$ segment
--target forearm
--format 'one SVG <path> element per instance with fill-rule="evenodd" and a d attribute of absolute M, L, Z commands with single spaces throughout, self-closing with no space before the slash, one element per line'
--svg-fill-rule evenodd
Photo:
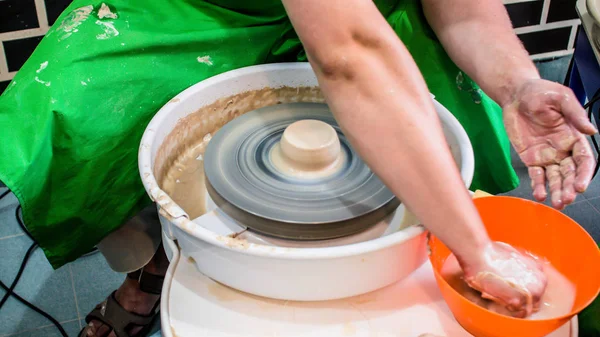
<path fill-rule="evenodd" d="M 520 41 L 513 31 L 511 23 L 502 1 L 498 0 L 475 1 L 471 0 L 422 0 L 424 11 L 428 21 L 453 61 L 475 81 L 490 97 L 503 106 L 512 101 L 515 92 L 525 83 L 529 80 L 539 78 L 539 73 Z"/>
<path fill-rule="evenodd" d="M 460 258 L 467 260 L 489 241 L 486 233 L 451 155 L 429 93 L 417 67 L 410 55 L 371 1 L 356 0 L 352 1 L 284 0 L 288 13 L 301 40 L 317 76 L 321 88 L 336 119 L 358 153 L 387 186 L 416 214 L 418 218 Z"/>

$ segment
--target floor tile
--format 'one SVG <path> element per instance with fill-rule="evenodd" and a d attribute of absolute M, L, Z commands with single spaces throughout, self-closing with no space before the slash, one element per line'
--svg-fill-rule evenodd
<path fill-rule="evenodd" d="M 160 317 L 158 317 L 154 323 L 150 334 L 149 337 L 162 337 L 161 330 Z"/>
<path fill-rule="evenodd" d="M 549 60 L 540 61 L 536 62 L 536 66 L 540 72 L 540 76 L 545 79 L 563 84 L 572 56 L 570 55 L 562 57 L 556 58 Z"/>
<path fill-rule="evenodd" d="M 15 290 L 19 295 L 48 313 L 60 322 L 78 319 L 70 274 L 67 266 L 54 271 L 41 251 L 37 249 L 32 255 L 20 281 Z M 46 319 L 20 303 L 15 299 L 11 297 L 0 311 L 0 335 L 12 334 L 37 328 L 49 324 Z M 31 242 L 25 235 L 0 241 L 0 278 L 7 286 L 11 283 Z M 3 289 L 0 294 L 4 295 Z"/>
<path fill-rule="evenodd" d="M 84 318 L 96 305 L 104 300 L 109 295 L 120 286 L 125 276 L 121 274 L 114 272 L 108 265 L 102 254 L 98 253 L 85 257 L 83 257 L 76 261 L 70 264 L 79 310 L 80 318 Z"/>
<path fill-rule="evenodd" d="M 505 193 L 499 194 L 501 195 L 512 196 L 526 199 L 530 200 L 534 200 L 531 187 L 530 182 L 527 178 L 523 177 L 519 177 L 520 181 L 519 186 L 513 190 L 510 191 Z"/>
<path fill-rule="evenodd" d="M 580 202 L 567 207 L 563 212 L 565 214 L 582 226 L 593 237 L 596 242 L 600 242 L 600 214 L 595 207 L 600 208 L 600 199 L 595 199 L 593 200 Z"/>
<path fill-rule="evenodd" d="M 594 178 L 589 185 L 587 190 L 583 194 L 584 198 L 591 199 L 600 197 L 600 174 Z"/>
<path fill-rule="evenodd" d="M 49 325 L 33 330 L 26 331 L 16 334 L 5 336 L 2 337 L 61 337 L 59 330 L 53 325 Z M 61 323 L 63 328 L 69 337 L 76 337 L 80 331 L 79 322 L 76 320 L 65 323 Z"/>
<path fill-rule="evenodd" d="M 4 197 L 0 200 L 0 239 L 10 236 L 12 236 L 23 233 L 19 226 L 15 217 L 15 210 L 18 205 L 18 201 L 15 196 L 11 193 L 10 193 Z M 4 188 L 0 188 L 0 196 L 8 189 Z"/>
<path fill-rule="evenodd" d="M 522 168 L 526 168 L 525 164 L 522 162 L 519 156 L 512 146 L 511 146 L 510 150 L 511 162 L 512 166 L 516 169 Z"/>
<path fill-rule="evenodd" d="M 512 165 L 520 181 L 519 186 L 515 189 L 511 191 L 501 194 L 502 195 L 512 196 L 526 199 L 530 200 L 534 200 L 531 189 L 530 184 L 530 179 L 528 175 L 528 171 L 526 166 L 522 162 L 512 147 L 511 152 Z"/>
<path fill-rule="evenodd" d="M 157 331 L 149 336 L 150 337 L 162 337 L 162 334 L 160 330 L 157 330 Z"/>

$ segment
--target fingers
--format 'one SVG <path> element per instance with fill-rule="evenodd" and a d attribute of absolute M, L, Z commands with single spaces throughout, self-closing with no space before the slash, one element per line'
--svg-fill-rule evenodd
<path fill-rule="evenodd" d="M 533 310 L 533 304 L 530 292 L 523 288 L 494 273 L 486 272 L 481 272 L 476 277 L 476 283 L 482 289 L 480 290 L 482 298 L 484 298 L 493 301 L 510 311 L 512 316 L 519 317 L 525 317 L 531 314 Z"/>
<path fill-rule="evenodd" d="M 535 166 L 528 168 L 528 172 L 531 179 L 531 187 L 533 191 L 533 194 L 536 200 L 541 202 L 545 200 L 547 196 L 546 187 L 545 173 L 543 168 Z"/>
<path fill-rule="evenodd" d="M 559 165 L 550 165 L 546 167 L 546 177 L 548 181 L 551 196 L 552 206 L 559 210 L 563 208 L 562 193 L 562 178 Z"/>
<path fill-rule="evenodd" d="M 576 143 L 573 152 L 573 157 L 568 157 L 562 160 L 559 165 L 550 165 L 545 168 L 537 166 L 528 167 L 528 172 L 531 179 L 531 186 L 534 198 L 541 203 L 547 199 L 546 182 L 548 182 L 552 205 L 555 208 L 560 210 L 575 201 L 578 193 L 584 192 L 592 178 L 595 162 L 588 143 L 584 138 L 583 141 Z"/>
<path fill-rule="evenodd" d="M 493 301 L 510 312 L 510 316 L 521 317 L 528 316 L 538 308 L 540 300 L 547 286 L 547 280 L 541 263 L 534 257 L 520 252 L 509 244 L 498 242 L 494 242 L 483 252 L 485 264 L 468 274 L 466 269 L 464 279 L 470 287 L 480 292 L 482 298 Z"/>
<path fill-rule="evenodd" d="M 562 178 L 562 201 L 563 205 L 567 205 L 572 203 L 576 198 L 577 194 L 574 186 L 576 175 L 576 168 L 575 163 L 572 157 L 568 157 L 561 161 L 560 166 L 560 171 Z"/>
<path fill-rule="evenodd" d="M 574 145 L 572 153 L 574 162 L 576 165 L 576 175 L 574 183 L 574 187 L 577 192 L 582 193 L 586 190 L 592 178 L 595 165 L 595 160 L 593 156 L 591 148 L 586 138 L 581 136 L 579 141 Z"/>
<path fill-rule="evenodd" d="M 566 119 L 580 132 L 588 135 L 592 135 L 598 132 L 598 131 L 594 126 L 589 120 L 585 111 L 581 105 L 576 98 L 571 89 L 565 88 L 566 89 L 561 100 L 561 110 Z"/>

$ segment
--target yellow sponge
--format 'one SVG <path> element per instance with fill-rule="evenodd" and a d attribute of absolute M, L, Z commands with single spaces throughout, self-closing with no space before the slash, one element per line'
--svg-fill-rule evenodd
<path fill-rule="evenodd" d="M 473 195 L 472 198 L 474 199 L 484 197 L 488 197 L 493 196 L 493 195 L 484 191 L 478 190 L 476 190 Z"/>

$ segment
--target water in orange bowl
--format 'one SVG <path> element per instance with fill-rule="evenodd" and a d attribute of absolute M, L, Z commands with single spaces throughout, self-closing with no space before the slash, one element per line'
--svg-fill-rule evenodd
<path fill-rule="evenodd" d="M 430 257 L 436 280 L 445 301 L 459 324 L 475 337 L 544 337 L 561 327 L 593 301 L 600 291 L 600 249 L 588 233 L 574 221 L 562 213 L 543 204 L 519 198 L 504 197 L 486 197 L 473 200 L 491 239 L 495 241 L 503 242 L 524 250 L 546 261 L 574 287 L 574 297 L 568 301 L 574 303 L 560 303 L 560 312 L 550 313 L 529 319 L 514 318 L 491 311 L 467 299 L 444 279 L 441 272 L 448 258 L 452 255 L 450 251 L 440 240 L 432 236 L 429 243 L 431 252 Z M 555 275 L 548 276 L 558 283 L 566 281 Z M 565 284 L 555 287 L 569 290 L 569 286 Z M 548 296 L 557 297 L 550 292 Z M 570 305 L 570 310 L 563 310 Z"/>
<path fill-rule="evenodd" d="M 546 290 L 541 299 L 539 310 L 526 318 L 531 320 L 540 319 L 547 319 L 567 315 L 572 309 L 575 302 L 575 285 L 548 262 L 542 262 L 544 272 L 548 280 Z M 512 316 L 510 312 L 502 306 L 490 300 L 482 298 L 480 293 L 467 285 L 463 278 L 463 272 L 455 256 L 451 254 L 444 263 L 439 273 L 450 286 L 468 300 L 483 308 L 496 313 L 507 316 Z"/>

